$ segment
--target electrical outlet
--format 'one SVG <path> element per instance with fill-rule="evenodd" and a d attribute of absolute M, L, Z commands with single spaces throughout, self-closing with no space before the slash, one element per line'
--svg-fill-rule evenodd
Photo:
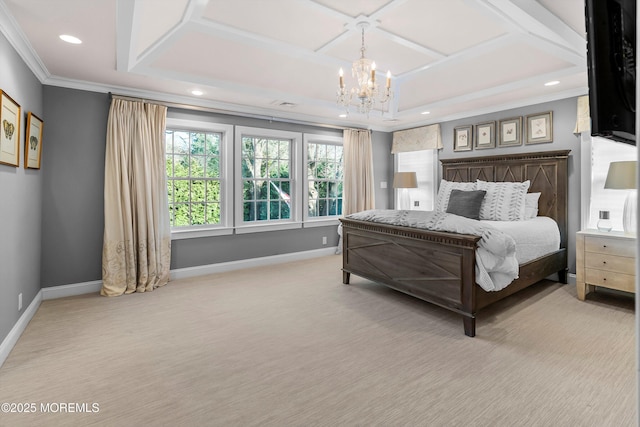
<path fill-rule="evenodd" d="M 414 201 L 414 207 L 419 207 L 419 201 Z"/>
<path fill-rule="evenodd" d="M 22 293 L 19 293 L 18 298 L 18 311 L 21 311 L 22 309 Z"/>
<path fill-rule="evenodd" d="M 387 187 L 387 182 L 384 181 L 380 183 L 381 190 L 382 189 L 386 189 Z"/>
<path fill-rule="evenodd" d="M 324 236 L 322 238 L 322 244 L 325 245 L 327 244 L 327 238 L 328 237 Z"/>

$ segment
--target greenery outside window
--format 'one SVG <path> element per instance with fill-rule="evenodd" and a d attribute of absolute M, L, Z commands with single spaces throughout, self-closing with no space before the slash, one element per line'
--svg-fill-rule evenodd
<path fill-rule="evenodd" d="M 172 233 L 174 237 L 189 232 L 218 229 L 230 227 L 230 217 L 228 181 L 225 177 L 228 167 L 227 141 L 233 127 L 198 122 L 168 119 L 165 136 L 166 163 L 168 200 Z"/>
<path fill-rule="evenodd" d="M 306 190 L 304 219 L 305 226 L 321 222 L 325 225 L 327 220 L 336 221 L 338 217 L 342 215 L 343 189 L 343 153 L 342 138 L 330 136 L 304 134 L 304 140 L 306 173 L 304 186 Z"/>
<path fill-rule="evenodd" d="M 300 215 L 297 208 L 300 204 L 299 199 L 300 166 L 297 157 L 302 138 L 300 133 L 245 127 L 236 127 L 236 184 L 236 232 L 241 232 L 301 227 Z M 243 231 L 242 227 L 248 227 Z"/>

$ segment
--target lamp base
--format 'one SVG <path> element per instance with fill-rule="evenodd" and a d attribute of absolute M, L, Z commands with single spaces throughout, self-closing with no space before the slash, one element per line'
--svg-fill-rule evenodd
<path fill-rule="evenodd" d="M 411 208 L 410 204 L 411 202 L 409 192 L 407 188 L 402 188 L 400 194 L 400 209 L 403 210 L 410 210 Z"/>
<path fill-rule="evenodd" d="M 625 200 L 623 215 L 623 228 L 625 233 L 632 234 L 636 234 L 637 224 L 637 190 L 630 190 Z"/>

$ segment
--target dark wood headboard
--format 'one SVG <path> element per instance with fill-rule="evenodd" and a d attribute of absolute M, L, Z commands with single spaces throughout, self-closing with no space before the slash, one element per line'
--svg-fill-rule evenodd
<path fill-rule="evenodd" d="M 527 180 L 531 182 L 529 192 L 540 192 L 539 207 L 539 216 L 547 216 L 553 218 L 558 224 L 561 236 L 561 248 L 567 248 L 568 212 L 568 159 L 570 150 L 541 152 L 479 157 L 471 157 L 456 159 L 442 159 L 442 178 L 448 181 L 463 182 L 473 182 L 479 179 L 484 181 L 499 182 L 522 182 Z"/>

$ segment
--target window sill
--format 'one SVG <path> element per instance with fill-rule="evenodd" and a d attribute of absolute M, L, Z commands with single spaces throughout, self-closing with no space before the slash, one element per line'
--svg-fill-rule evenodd
<path fill-rule="evenodd" d="M 341 223 L 337 217 L 330 217 L 332 218 L 314 219 L 309 219 L 303 223 L 303 227 L 305 228 L 318 227 L 333 226 L 337 226 Z"/>
<path fill-rule="evenodd" d="M 196 238 L 216 236 L 227 235 L 233 234 L 233 228 L 223 228 L 209 228 L 195 229 L 173 230 L 171 232 L 171 240 L 178 240 Z"/>
<path fill-rule="evenodd" d="M 243 225 L 235 228 L 235 234 L 244 234 L 258 232 L 278 231 L 283 230 L 298 229 L 302 228 L 302 223 L 298 222 L 289 222 L 285 223 L 259 224 Z"/>

